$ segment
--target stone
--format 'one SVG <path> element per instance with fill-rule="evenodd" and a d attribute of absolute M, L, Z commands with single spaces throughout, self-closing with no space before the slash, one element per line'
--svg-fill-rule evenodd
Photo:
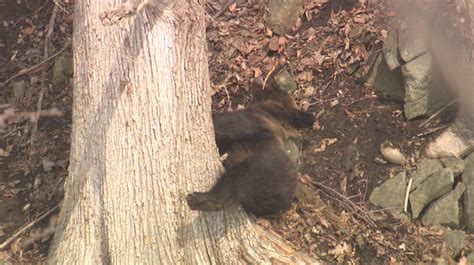
<path fill-rule="evenodd" d="M 472 232 L 474 231 L 474 152 L 465 159 L 465 168 L 461 178 L 462 178 L 462 183 L 466 186 L 466 190 L 464 194 L 463 205 L 464 209 L 464 222 L 466 226 L 466 230 Z"/>
<path fill-rule="evenodd" d="M 446 230 L 443 234 L 443 239 L 448 246 L 452 249 L 455 256 L 464 248 L 466 235 L 464 231 L 454 230 Z"/>
<path fill-rule="evenodd" d="M 421 212 L 429 203 L 445 194 L 451 190 L 454 182 L 454 177 L 452 171 L 448 169 L 443 169 L 433 174 L 420 184 L 419 187 L 410 194 L 410 200 L 413 218 L 418 218 Z"/>
<path fill-rule="evenodd" d="M 447 168 L 451 169 L 452 172 L 455 177 L 460 175 L 464 170 L 465 166 L 465 162 L 461 158 L 455 157 L 448 157 L 444 158 L 439 159 L 446 169 Z"/>
<path fill-rule="evenodd" d="M 57 59 L 54 64 L 53 69 L 52 83 L 54 88 L 58 90 L 62 90 L 64 86 L 68 83 L 73 74 L 73 60 L 71 54 L 65 53 L 64 54 L 57 58 Z"/>
<path fill-rule="evenodd" d="M 388 32 L 387 37 L 384 43 L 382 53 L 383 51 L 383 58 L 390 72 L 391 71 L 395 71 L 393 70 L 398 69 L 400 70 L 401 63 L 399 59 L 398 38 L 398 33 L 397 26 L 393 26 L 388 29 Z"/>
<path fill-rule="evenodd" d="M 401 66 L 404 81 L 405 93 L 405 103 L 404 107 L 406 118 L 409 120 L 428 114 L 437 108 L 440 103 L 436 104 L 436 97 L 433 97 L 430 87 L 431 83 L 431 56 L 427 53 L 420 56 Z"/>
<path fill-rule="evenodd" d="M 427 225 L 438 226 L 443 226 L 453 228 L 458 228 L 460 223 L 460 213 L 459 200 L 465 190 L 463 183 L 458 183 L 455 189 L 440 198 L 431 204 L 426 211 L 426 213 L 422 216 L 422 220 L 423 224 Z"/>
<path fill-rule="evenodd" d="M 404 62 L 409 62 L 421 56 L 427 51 L 427 48 L 425 42 L 424 36 L 421 36 L 416 27 L 409 26 L 402 28 L 398 31 L 398 47 L 400 56 Z"/>
<path fill-rule="evenodd" d="M 297 21 L 299 17 L 304 11 L 303 6 L 303 0 L 270 0 L 268 4 L 269 16 L 268 20 L 270 29 L 279 35 L 283 35 L 289 32 L 290 30 Z"/>
<path fill-rule="evenodd" d="M 443 169 L 443 165 L 440 160 L 436 159 L 425 159 L 427 158 L 420 160 L 417 166 L 418 170 L 412 173 L 413 182 L 410 191 L 412 191 L 415 189 L 424 181 L 434 173 L 439 171 Z"/>
<path fill-rule="evenodd" d="M 25 80 L 19 80 L 17 81 L 13 81 L 10 83 L 10 87 L 12 88 L 14 98 L 16 102 L 18 102 L 22 100 L 24 98 L 25 94 L 26 91 L 30 83 Z"/>
<path fill-rule="evenodd" d="M 373 204 L 389 210 L 395 213 L 399 213 L 403 211 L 405 193 L 406 189 L 406 171 L 402 171 L 397 175 L 389 179 L 379 186 L 374 189 L 369 198 L 369 201 Z"/>
<path fill-rule="evenodd" d="M 290 93 L 296 89 L 297 87 L 297 83 L 295 82 L 293 77 L 289 71 L 285 68 L 275 75 L 275 81 L 279 88 Z"/>
<path fill-rule="evenodd" d="M 396 100 L 403 101 L 405 95 L 405 91 L 401 69 L 402 68 L 397 68 L 392 71 L 390 70 L 386 60 L 384 57 L 379 55 L 376 60 L 374 64 L 373 68 L 369 75 L 367 82 L 369 84 L 373 84 L 376 93 L 386 97 L 392 98 Z"/>

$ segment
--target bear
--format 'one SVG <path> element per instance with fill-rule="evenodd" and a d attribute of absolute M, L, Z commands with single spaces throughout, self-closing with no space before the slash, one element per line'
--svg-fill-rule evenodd
<path fill-rule="evenodd" d="M 212 118 L 214 126 L 215 138 L 220 155 L 229 154 L 223 162 L 225 171 L 213 187 L 207 192 L 196 192 L 189 194 L 186 198 L 188 205 L 192 210 L 207 211 L 215 211 L 220 210 L 227 204 L 233 201 L 241 204 L 246 211 L 258 217 L 263 216 L 273 216 L 285 211 L 290 208 L 296 187 L 297 177 L 296 161 L 290 157 L 288 144 L 289 140 L 300 136 L 298 129 L 312 128 L 315 119 L 313 114 L 298 109 L 292 96 L 278 87 L 275 82 L 269 82 L 262 91 L 262 81 L 257 80 L 251 87 L 252 100 L 246 109 L 231 112 L 213 113 Z"/>

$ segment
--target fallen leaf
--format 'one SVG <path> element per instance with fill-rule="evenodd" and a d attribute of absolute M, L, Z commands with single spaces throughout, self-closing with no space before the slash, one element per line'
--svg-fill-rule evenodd
<path fill-rule="evenodd" d="M 355 114 L 346 109 L 344 111 L 347 116 L 351 119 L 355 117 Z"/>
<path fill-rule="evenodd" d="M 34 32 L 34 28 L 33 27 L 29 27 L 24 29 L 23 30 L 22 28 L 21 33 L 26 35 L 30 35 Z"/>
<path fill-rule="evenodd" d="M 274 51 L 278 51 L 279 45 L 279 38 L 275 36 L 271 38 L 268 45 L 269 49 L 269 50 Z"/>
<path fill-rule="evenodd" d="M 237 3 L 235 2 L 229 6 L 229 11 L 232 12 L 236 9 L 236 7 Z"/>
<path fill-rule="evenodd" d="M 263 74 L 262 73 L 261 69 L 257 67 L 258 68 L 254 68 L 254 77 L 259 77 Z"/>
<path fill-rule="evenodd" d="M 313 65 L 314 65 L 314 62 L 312 58 L 306 57 L 301 60 L 301 64 L 306 66 Z"/>
<path fill-rule="evenodd" d="M 327 139 L 323 139 L 321 144 L 319 148 L 314 149 L 315 152 L 320 152 L 325 151 L 327 147 L 337 142 L 338 139 L 336 138 L 325 138 Z"/>
<path fill-rule="evenodd" d="M 317 64 L 317 65 L 321 66 L 324 61 L 324 57 L 321 55 L 319 51 L 315 51 L 313 57 L 315 60 Z"/>

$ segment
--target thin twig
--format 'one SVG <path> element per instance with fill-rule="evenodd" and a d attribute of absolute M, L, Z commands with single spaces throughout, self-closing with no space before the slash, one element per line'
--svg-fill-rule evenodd
<path fill-rule="evenodd" d="M 266 76 L 262 85 L 262 90 L 264 90 L 268 79 L 269 77 L 273 72 L 276 68 L 275 67 L 274 65 L 271 70 Z"/>
<path fill-rule="evenodd" d="M 447 104 L 437 111 L 426 120 L 419 125 L 418 127 L 420 128 L 424 127 L 428 124 L 436 117 L 441 113 L 447 109 L 455 103 L 457 102 L 457 98 Z"/>
<path fill-rule="evenodd" d="M 377 226 L 370 216 L 360 207 L 352 202 L 352 201 L 345 196 L 341 194 L 335 190 L 321 183 L 313 181 L 310 182 L 321 188 L 325 189 L 338 196 L 340 200 L 340 203 L 351 206 L 347 208 L 354 209 L 355 214 L 361 218 L 363 220 L 370 225 L 374 227 L 378 227 Z"/>
<path fill-rule="evenodd" d="M 229 6 L 236 2 L 236 0 L 229 0 L 220 10 L 215 13 L 212 17 L 214 20 L 216 19 L 225 12 L 226 9 L 230 7 Z"/>
<path fill-rule="evenodd" d="M 41 111 L 42 108 L 42 104 L 44 96 L 44 90 L 43 88 L 40 92 L 38 101 L 37 106 L 37 110 L 35 115 L 35 119 L 33 123 L 32 133 L 31 134 L 30 141 L 30 145 L 34 147 L 34 143 L 37 130 L 37 126 Z"/>
<path fill-rule="evenodd" d="M 49 48 L 51 45 L 50 39 L 52 34 L 54 30 L 55 21 L 58 7 L 58 5 L 55 5 L 52 12 L 48 25 L 48 27 L 47 32 L 45 37 L 44 46 L 43 59 L 44 59 L 48 58 L 49 52 Z"/>
<path fill-rule="evenodd" d="M 53 1 L 55 5 L 56 6 L 60 8 L 65 14 L 70 15 L 70 14 L 65 8 L 65 7 L 60 4 L 57 0 L 53 0 Z"/>
<path fill-rule="evenodd" d="M 330 101 L 336 100 L 342 97 L 334 97 L 332 98 L 319 100 L 311 103 L 308 105 L 311 106 L 318 104 L 324 103 Z"/>
<path fill-rule="evenodd" d="M 417 134 L 413 139 L 416 137 L 421 137 L 429 135 L 438 131 L 444 129 L 448 127 L 448 125 L 444 125 L 442 126 L 428 130 L 425 132 Z"/>
<path fill-rule="evenodd" d="M 39 63 L 31 67 L 24 69 L 21 70 L 16 74 L 7 79 L 6 81 L 1 84 L 1 86 L 4 86 L 14 79 L 18 77 L 26 74 L 32 71 L 49 62 L 54 59 L 67 49 L 69 47 L 70 41 L 68 41 L 64 47 L 60 50 L 46 59 L 45 59 Z"/>
<path fill-rule="evenodd" d="M 0 104 L 0 109 L 4 109 L 9 108 L 13 105 L 10 103 L 6 103 L 4 104 Z"/>
<path fill-rule="evenodd" d="M 59 205 L 59 204 L 48 210 L 42 214 L 36 219 L 32 221 L 32 222 L 25 225 L 18 231 L 6 240 L 0 245 L 0 250 L 5 248 L 7 246 L 14 240 L 27 230 L 36 224 L 41 221 L 48 216 L 57 209 L 58 209 Z"/>
<path fill-rule="evenodd" d="M 409 195 L 413 180 L 413 178 L 412 176 L 409 180 L 406 191 L 405 195 L 404 206 L 404 212 L 407 213 L 408 211 L 408 203 Z"/>
<path fill-rule="evenodd" d="M 365 100 L 373 99 L 377 99 L 380 97 L 376 96 L 368 96 L 370 97 L 366 97 L 358 99 L 352 102 L 348 105 L 347 106 L 347 107 L 352 106 L 352 105 Z"/>

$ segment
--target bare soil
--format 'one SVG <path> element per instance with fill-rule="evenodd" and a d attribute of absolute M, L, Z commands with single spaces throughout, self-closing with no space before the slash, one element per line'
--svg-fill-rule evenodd
<path fill-rule="evenodd" d="M 328 263 L 345 263 L 368 264 L 422 262 L 433 263 L 437 257 L 451 257 L 452 255 L 441 239 L 441 230 L 424 227 L 415 221 L 393 217 L 383 209 L 378 209 L 368 203 L 368 197 L 373 189 L 401 168 L 397 166 L 376 164 L 380 144 L 388 139 L 415 161 L 428 141 L 440 131 L 430 133 L 431 129 L 447 124 L 454 116 L 454 112 L 448 112 L 433 121 L 428 128 L 418 128 L 423 119 L 407 122 L 404 117 L 401 104 L 378 96 L 350 70 L 354 68 L 362 69 L 371 54 L 382 47 L 388 23 L 395 18 L 393 12 L 379 5 L 368 7 L 361 6 L 358 1 L 309 1 L 305 6 L 305 14 L 292 33 L 285 36 L 276 36 L 266 27 L 267 12 L 264 2 L 254 0 L 240 1 L 230 5 L 221 15 L 212 18 L 224 5 L 225 0 L 207 2 L 209 62 L 213 94 L 213 109 L 217 111 L 233 110 L 244 107 L 249 100 L 248 86 L 254 78 L 263 78 L 281 63 L 288 62 L 299 86 L 293 94 L 300 107 L 314 112 L 317 118 L 314 128 L 305 132 L 299 168 L 302 180 L 309 188 L 309 194 L 298 198 L 290 211 L 271 220 L 257 219 L 258 224 L 279 234 L 296 248 L 318 257 Z M 37 68 L 11 81 L 25 80 L 30 83 L 23 96 L 17 99 L 9 85 L 0 87 L 0 114 L 13 106 L 15 110 L 36 113 L 39 104 L 41 109 L 60 108 L 63 112 L 62 118 L 40 118 L 38 122 L 23 118 L 10 122 L 0 134 L 0 245 L 9 239 L 24 226 L 30 224 L 46 211 L 57 206 L 63 195 L 63 185 L 67 172 L 70 141 L 72 92 L 71 83 L 59 88 L 51 86 L 52 66 L 55 60 L 43 61 L 64 47 L 72 32 L 73 2 L 59 1 L 57 6 L 51 1 L 42 0 L 29 5 L 10 0 L 0 10 L 0 17 L 4 25 L 0 30 L 0 82 L 4 82 L 24 69 L 39 64 Z M 49 217 L 28 229 L 0 251 L 0 257 L 16 262 L 42 262 L 47 252 L 51 235 L 40 235 L 49 225 Z M 468 243 L 474 246 L 474 236 L 468 235 Z M 45 43 L 49 49 L 45 55 Z"/>

